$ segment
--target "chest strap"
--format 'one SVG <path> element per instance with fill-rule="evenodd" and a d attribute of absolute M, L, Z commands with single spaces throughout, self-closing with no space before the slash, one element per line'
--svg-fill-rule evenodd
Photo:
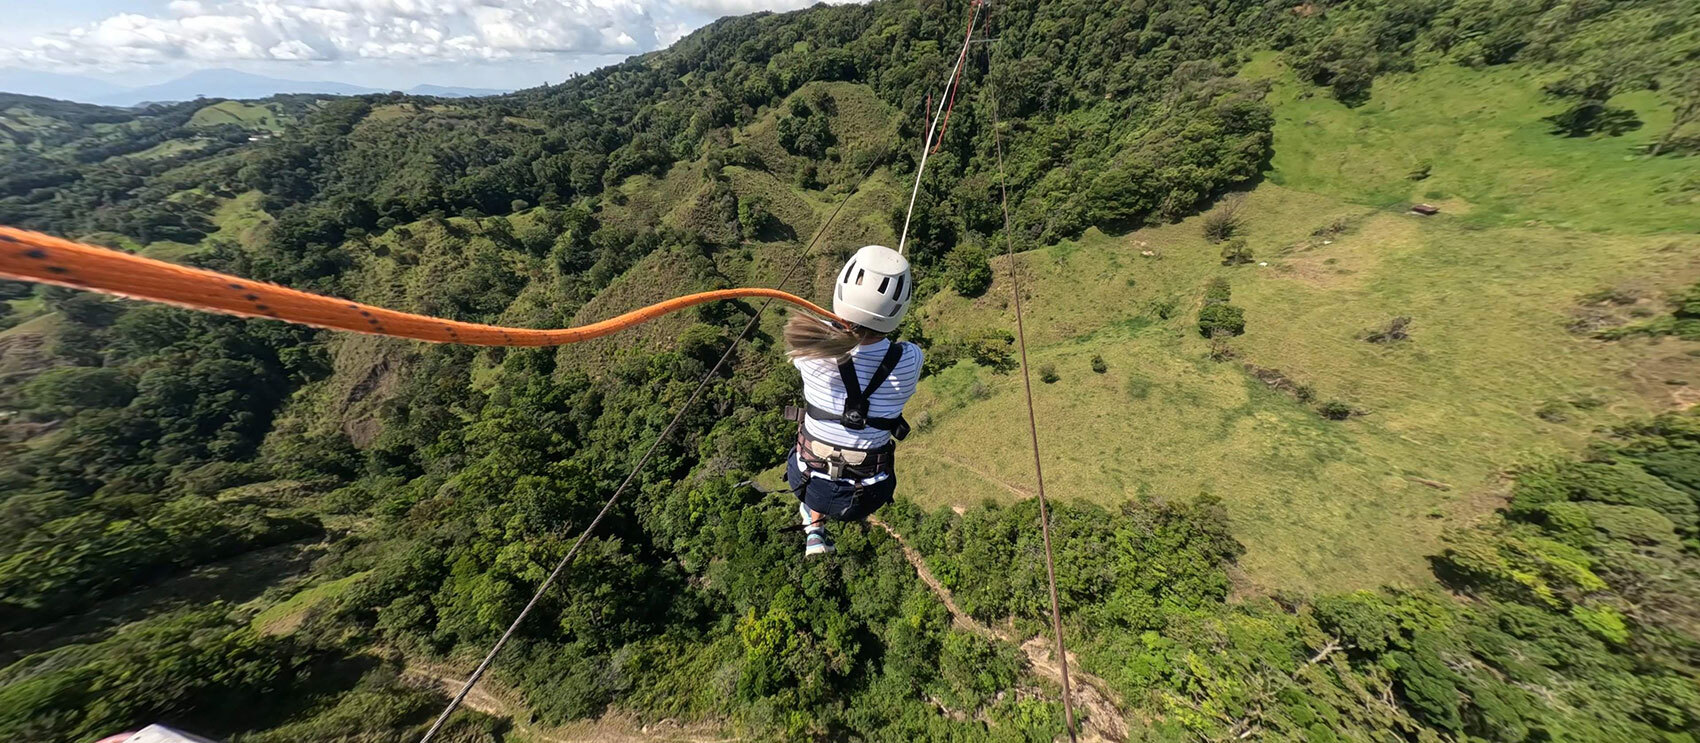
<path fill-rule="evenodd" d="M 870 395 L 888 380 L 903 355 L 901 343 L 892 342 L 865 386 L 859 383 L 853 359 L 848 357 L 837 366 L 846 394 L 843 411 L 835 412 L 821 408 L 805 400 L 803 409 L 792 407 L 786 408 L 786 418 L 800 421 L 804 410 L 809 418 L 825 422 L 834 422 L 850 430 L 861 430 L 869 428 L 891 432 L 896 439 L 903 440 L 908 434 L 911 428 L 902 415 L 894 417 L 869 417 Z"/>

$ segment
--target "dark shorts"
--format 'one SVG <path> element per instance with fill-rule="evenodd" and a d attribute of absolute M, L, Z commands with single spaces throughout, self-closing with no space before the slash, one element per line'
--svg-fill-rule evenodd
<path fill-rule="evenodd" d="M 787 482 L 793 493 L 813 511 L 838 521 L 861 521 L 882 506 L 892 502 L 897 478 L 893 475 L 877 483 L 859 487 L 852 482 L 815 477 L 800 469 L 794 450 L 788 457 Z"/>

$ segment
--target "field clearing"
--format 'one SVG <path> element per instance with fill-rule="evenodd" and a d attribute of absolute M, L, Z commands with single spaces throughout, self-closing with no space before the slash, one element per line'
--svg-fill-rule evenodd
<path fill-rule="evenodd" d="M 198 109 L 188 123 L 193 127 L 210 127 L 220 125 L 231 124 L 250 129 L 262 129 L 274 132 L 281 131 L 283 126 L 275 111 L 263 104 L 249 103 L 237 101 L 224 101 Z"/>
<path fill-rule="evenodd" d="M 312 585 L 296 593 L 287 599 L 272 605 L 255 615 L 249 625 L 256 631 L 264 634 L 279 635 L 289 634 L 295 631 L 313 608 L 348 591 L 370 572 L 367 571 Z"/>
<path fill-rule="evenodd" d="M 211 218 L 218 229 L 209 235 L 208 240 L 214 239 L 232 241 L 246 249 L 257 248 L 263 229 L 273 221 L 272 217 L 264 211 L 261 205 L 264 197 L 259 191 L 247 191 L 221 203 Z"/>
<path fill-rule="evenodd" d="M 120 156 L 146 160 L 158 160 L 189 152 L 200 150 L 206 146 L 207 141 L 196 139 L 169 139 L 145 150 L 128 155 Z"/>
<path fill-rule="evenodd" d="M 187 258 L 200 250 L 201 246 L 173 241 L 157 241 L 149 244 L 139 252 L 141 256 L 169 262 L 180 263 Z"/>
<path fill-rule="evenodd" d="M 1321 90 L 1300 83 L 1274 54 L 1257 57 L 1241 74 L 1275 83 L 1269 99 L 1276 111 L 1271 182 L 1364 204 L 1401 208 L 1414 201 L 1451 202 L 1466 209 L 1469 222 L 1480 225 L 1519 225 L 1528 222 L 1599 232 L 1639 233 L 1700 231 L 1700 159 L 1669 156 L 1648 159 L 1635 148 L 1656 142 L 1671 123 L 1671 106 L 1659 93 L 1640 91 L 1615 97 L 1611 104 L 1632 109 L 1644 125 L 1620 137 L 1567 138 L 1553 135 L 1543 118 L 1565 108 L 1540 92 L 1545 79 L 1523 67 L 1499 67 L 1482 70 L 1443 66 L 1377 78 L 1369 101 L 1356 109 L 1346 107 Z M 1427 178 L 1413 181 L 1411 174 L 1425 164 L 1433 166 Z"/>
<path fill-rule="evenodd" d="M 1223 267 L 1195 218 L 1116 237 L 1100 233 L 1023 255 L 1031 362 L 1056 368 L 1060 382 L 1034 385 L 1050 493 L 1111 505 L 1133 497 L 1187 498 L 1206 493 L 1222 498 L 1248 551 L 1241 564 L 1257 589 L 1335 590 L 1432 580 L 1423 557 L 1435 551 L 1440 530 L 1491 510 L 1503 467 L 1581 444 L 1594 426 L 1675 406 L 1669 387 L 1642 378 L 1685 350 L 1676 343 L 1603 343 L 1566 330 L 1579 296 L 1602 287 L 1635 287 L 1652 296 L 1700 277 L 1700 242 L 1681 236 L 1601 236 L 1537 227 L 1476 230 L 1456 219 L 1388 213 L 1267 184 L 1248 195 L 1243 208 L 1250 247 L 1268 266 Z M 929 413 L 932 425 L 906 442 L 903 493 L 929 508 L 1017 498 L 1034 489 L 1019 375 L 961 365 L 926 381 L 910 410 Z M 926 325 L 944 334 L 1012 328 L 1005 259 L 998 259 L 996 284 L 976 301 L 941 295 L 922 308 Z M 1230 278 L 1234 303 L 1247 309 L 1247 334 L 1232 341 L 1242 358 L 1214 363 L 1194 323 L 1205 284 L 1218 275 Z M 1246 362 L 1314 387 L 1317 401 L 1341 399 L 1368 414 L 1339 423 L 1249 374 Z M 1413 339 L 1390 347 L 1367 343 L 1359 335 L 1400 314 L 1413 316 Z M 1564 405 L 1568 421 L 1553 424 L 1534 415 L 1549 401 Z M 1346 232 L 1314 238 L 1311 231 L 1340 221 Z M 1163 321 L 1153 307 L 1173 301 L 1173 317 Z M 1106 374 L 1090 370 L 1095 354 L 1107 363 Z"/>

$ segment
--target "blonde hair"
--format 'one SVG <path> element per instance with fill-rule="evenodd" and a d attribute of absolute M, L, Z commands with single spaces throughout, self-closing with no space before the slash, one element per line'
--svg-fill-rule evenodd
<path fill-rule="evenodd" d="M 790 358 L 842 360 L 859 345 L 877 340 L 886 334 L 853 324 L 845 327 L 802 313 L 792 313 L 782 333 Z"/>

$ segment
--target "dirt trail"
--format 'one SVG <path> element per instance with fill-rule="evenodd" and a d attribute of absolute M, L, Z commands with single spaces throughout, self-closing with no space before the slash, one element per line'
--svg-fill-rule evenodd
<path fill-rule="evenodd" d="M 997 629 L 978 621 L 964 612 L 955 604 L 953 596 L 928 569 L 919 553 L 895 530 L 875 517 L 869 517 L 869 522 L 883 529 L 897 541 L 905 557 L 925 584 L 934 592 L 952 616 L 955 626 L 986 637 L 1018 645 L 1028 658 L 1029 667 L 1033 672 L 1060 687 L 1062 679 L 1061 670 L 1052 653 L 1053 641 L 1043 634 L 1023 641 L 1011 631 Z M 1069 676 L 1076 715 L 1082 717 L 1078 732 L 1080 741 L 1126 741 L 1129 734 L 1126 719 L 1103 680 L 1080 670 L 1078 659 L 1074 653 L 1069 653 Z"/>
<path fill-rule="evenodd" d="M 1024 499 L 1033 497 L 1033 492 L 1027 489 L 1005 481 L 992 474 L 949 455 L 913 447 L 905 452 L 906 456 L 920 456 L 931 459 L 968 472 L 988 482 L 1003 488 L 1019 498 Z"/>

